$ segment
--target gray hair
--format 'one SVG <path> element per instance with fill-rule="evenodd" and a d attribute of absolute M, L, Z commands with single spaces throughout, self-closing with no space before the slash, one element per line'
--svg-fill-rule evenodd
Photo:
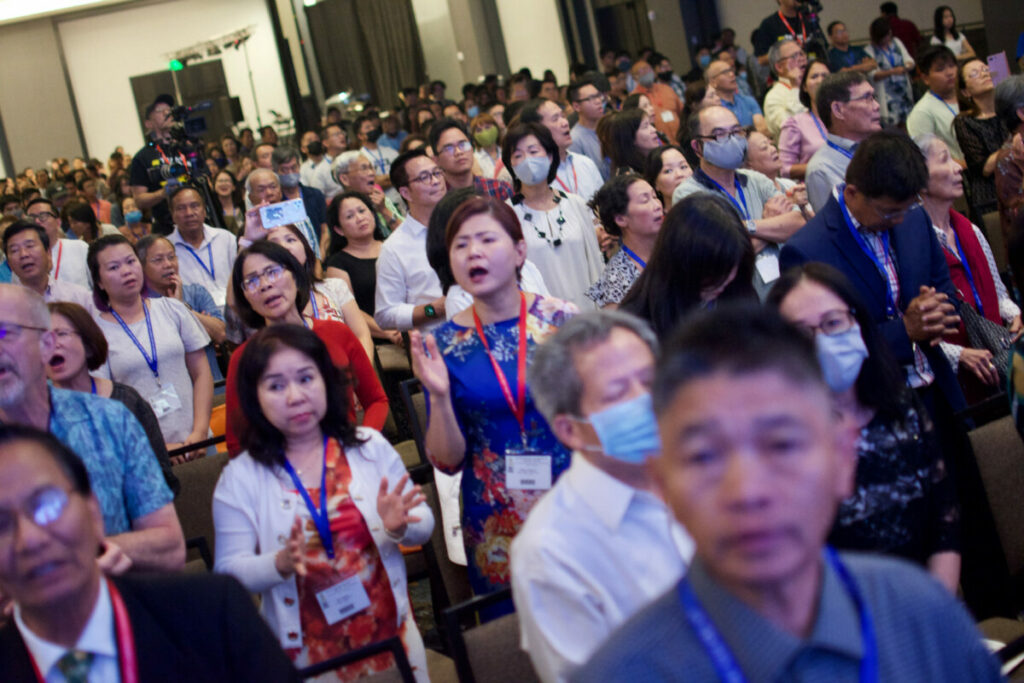
<path fill-rule="evenodd" d="M 932 150 L 936 143 L 941 143 L 945 144 L 943 140 L 933 133 L 924 133 L 913 137 L 913 141 L 918 147 L 926 159 Z"/>
<path fill-rule="evenodd" d="M 300 160 L 300 156 L 298 150 L 290 146 L 279 146 L 274 148 L 271 159 L 273 168 L 276 173 L 280 165 L 293 160 Z"/>
<path fill-rule="evenodd" d="M 1005 79 L 995 88 L 995 110 L 997 116 L 1007 130 L 1012 134 L 1020 128 L 1022 122 L 1017 113 L 1024 105 L 1024 74 L 1018 74 Z"/>
<path fill-rule="evenodd" d="M 23 300 L 30 320 L 33 325 L 46 329 L 50 328 L 50 313 L 44 298 L 36 292 L 23 286 L 4 282 L 0 287 L 0 301 L 18 298 Z"/>
<path fill-rule="evenodd" d="M 582 379 L 577 373 L 574 358 L 577 353 L 606 340 L 615 328 L 622 328 L 635 334 L 646 344 L 655 356 L 658 352 L 658 343 L 655 334 L 645 321 L 633 315 L 621 311 L 607 310 L 598 310 L 578 315 L 567 322 L 550 338 L 537 347 L 533 360 L 528 370 L 528 381 L 531 394 L 538 409 L 550 423 L 559 414 L 579 415 L 582 390 Z"/>
<path fill-rule="evenodd" d="M 167 237 L 154 233 L 146 235 L 139 239 L 135 245 L 135 252 L 140 262 L 145 265 L 148 252 L 160 239 L 166 241 L 171 245 L 173 250 L 173 245 Z"/>
<path fill-rule="evenodd" d="M 786 36 L 782 37 L 771 45 L 768 53 L 769 61 L 769 65 L 773 74 L 779 75 L 777 70 L 776 65 L 780 58 L 781 47 L 785 44 L 791 42 L 795 42 L 792 37 L 792 36 Z"/>
<path fill-rule="evenodd" d="M 274 171 L 264 168 L 255 168 L 246 176 L 245 185 L 245 189 L 246 195 L 251 194 L 251 178 L 258 173 L 270 173 L 279 183 L 280 179 Z"/>
<path fill-rule="evenodd" d="M 357 150 L 348 150 L 339 155 L 331 164 L 331 174 L 333 179 L 339 184 L 344 185 L 340 179 L 339 174 L 348 174 L 350 163 L 361 156 L 361 152 Z"/>

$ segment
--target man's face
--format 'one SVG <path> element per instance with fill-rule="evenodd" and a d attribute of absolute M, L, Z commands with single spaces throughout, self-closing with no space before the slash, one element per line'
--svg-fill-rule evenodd
<path fill-rule="evenodd" d="M 48 251 L 44 248 L 42 240 L 35 230 L 26 229 L 16 235 L 8 241 L 6 255 L 12 271 L 22 283 L 35 284 L 48 280 L 50 268 L 50 259 Z"/>
<path fill-rule="evenodd" d="M 368 137 L 370 132 L 376 128 L 376 124 L 370 120 L 361 122 L 357 134 L 357 138 L 361 144 L 365 145 L 369 142 Z"/>
<path fill-rule="evenodd" d="M 267 143 L 271 145 L 276 145 L 278 142 L 278 137 L 276 131 L 272 128 L 268 127 L 261 130 L 261 141 Z"/>
<path fill-rule="evenodd" d="M 332 126 L 327 129 L 323 142 L 328 154 L 332 157 L 336 156 L 345 150 L 347 146 L 347 137 L 343 130 L 338 126 Z"/>
<path fill-rule="evenodd" d="M 845 24 L 837 23 L 832 29 L 829 35 L 830 39 L 834 46 L 840 49 L 846 49 L 849 45 L 850 39 L 848 31 Z"/>
<path fill-rule="evenodd" d="M 703 145 L 711 138 L 721 138 L 728 135 L 743 135 L 743 131 L 736 116 L 729 110 L 721 106 L 712 106 L 699 111 L 702 141 L 694 141 L 694 149 L 703 159 Z"/>
<path fill-rule="evenodd" d="M 199 193 L 192 190 L 184 190 L 175 195 L 171 208 L 172 218 L 179 231 L 189 232 L 201 229 L 206 217 L 204 203 Z"/>
<path fill-rule="evenodd" d="M 541 117 L 541 121 L 545 127 L 549 130 L 556 144 L 560 150 L 566 150 L 571 145 L 572 141 L 569 123 L 562 110 L 555 102 L 547 101 L 542 104 L 538 109 L 538 113 Z"/>
<path fill-rule="evenodd" d="M 26 218 L 32 220 L 38 225 L 44 228 L 52 244 L 56 244 L 55 240 L 59 237 L 60 221 L 59 216 L 56 212 L 55 208 L 45 203 L 40 202 L 29 207 L 26 211 Z"/>
<path fill-rule="evenodd" d="M 32 318 L 26 295 L 16 289 L 18 285 L 5 285 L 0 288 L 0 326 L 6 327 L 6 333 L 0 341 L 0 409 L 22 402 L 26 388 L 45 381 L 44 364 L 49 361 L 54 342 L 52 332 L 34 328 L 44 327 Z"/>
<path fill-rule="evenodd" d="M 446 187 L 443 175 L 437 172 L 441 170 L 432 158 L 420 155 L 406 162 L 406 169 L 409 179 L 409 185 L 399 189 L 401 196 L 408 202 L 432 207 L 443 197 L 446 191 Z"/>
<path fill-rule="evenodd" d="M 605 99 L 602 93 L 593 85 L 584 85 L 577 92 L 575 101 L 572 103 L 574 110 L 578 112 L 580 117 L 589 121 L 594 121 L 598 119 L 603 115 L 604 109 Z"/>
<path fill-rule="evenodd" d="M 957 66 L 955 60 L 949 60 L 939 59 L 932 63 L 930 70 L 924 77 L 925 82 L 929 89 L 935 92 L 944 98 L 951 96 L 955 91 L 957 83 Z"/>
<path fill-rule="evenodd" d="M 631 72 L 632 76 L 638 83 L 643 81 L 644 77 L 653 73 L 653 69 L 646 61 L 638 60 L 632 67 Z"/>
<path fill-rule="evenodd" d="M 864 82 L 853 85 L 849 92 L 850 99 L 846 102 L 833 104 L 833 118 L 841 118 L 847 128 L 847 132 L 861 139 L 881 129 L 880 118 L 880 106 L 874 95 L 874 89 L 870 83 Z"/>
<path fill-rule="evenodd" d="M 473 151 L 468 139 L 460 129 L 453 127 L 445 130 L 439 138 L 435 153 L 437 164 L 447 173 L 457 175 L 464 173 L 472 168 L 473 160 Z M 461 149 L 467 145 L 469 149 Z"/>
<path fill-rule="evenodd" d="M 554 101 L 558 101 L 558 89 L 557 84 L 549 81 L 544 81 L 541 86 L 540 93 L 540 97 L 546 99 Z"/>
<path fill-rule="evenodd" d="M 775 64 L 776 70 L 780 76 L 790 79 L 792 82 L 797 83 L 802 79 L 803 71 L 806 67 L 806 55 L 801 47 L 794 41 L 786 41 L 780 47 L 778 59 Z"/>
<path fill-rule="evenodd" d="M 96 560 L 104 531 L 102 515 L 95 497 L 74 492 L 72 484 L 51 455 L 40 445 L 27 441 L 13 441 L 0 446 L 0 590 L 27 612 L 51 609 L 86 591 L 99 580 L 100 570 Z M 66 503 L 61 510 L 59 503 L 48 506 L 55 518 L 47 523 L 34 519 L 25 511 L 38 511 L 42 501 L 63 500 L 66 495 Z"/>
<path fill-rule="evenodd" d="M 160 102 L 152 111 L 146 121 L 147 127 L 151 132 L 158 133 L 163 133 L 169 130 L 173 122 L 171 115 L 172 108 L 166 104 Z"/>
<path fill-rule="evenodd" d="M 738 91 L 738 86 L 736 78 L 735 69 L 725 61 L 719 60 L 711 63 L 708 68 L 707 73 L 709 85 L 717 92 L 732 93 Z"/>
<path fill-rule="evenodd" d="M 82 194 L 89 202 L 95 201 L 97 197 L 97 189 L 95 180 L 87 180 L 82 185 Z"/>
<path fill-rule="evenodd" d="M 392 114 L 392 115 L 382 117 L 381 122 L 383 133 L 389 135 L 395 135 L 398 131 L 399 123 L 396 115 Z"/>
<path fill-rule="evenodd" d="M 855 460 L 851 438 L 844 438 L 833 415 L 830 396 L 824 385 L 794 381 L 775 369 L 743 374 L 719 371 L 682 385 L 658 417 L 663 453 L 652 463 L 656 480 L 670 508 L 695 540 L 699 556 L 714 576 L 728 587 L 762 587 L 793 578 L 817 562 L 839 502 L 851 492 Z"/>
<path fill-rule="evenodd" d="M 250 200 L 254 206 L 266 202 L 271 204 L 280 202 L 282 198 L 281 188 L 280 183 L 276 175 L 268 171 L 254 171 L 250 176 Z"/>
<path fill-rule="evenodd" d="M 343 185 L 347 188 L 368 194 L 371 192 L 375 182 L 375 171 L 373 163 L 361 154 L 349 163 L 348 168 L 348 172 L 344 174 L 340 174 Z"/>
<path fill-rule="evenodd" d="M 259 168 L 272 169 L 272 155 L 275 148 L 267 144 L 262 144 L 256 148 L 256 166 Z"/>
<path fill-rule="evenodd" d="M 844 195 L 849 211 L 864 228 L 873 232 L 885 232 L 892 229 L 902 223 L 907 213 L 915 207 L 920 201 L 920 197 L 916 196 L 904 201 L 899 201 L 888 196 L 876 197 L 868 197 L 854 185 L 848 183 Z"/>
<path fill-rule="evenodd" d="M 300 174 L 300 163 L 297 158 L 293 158 L 279 164 L 279 165 L 276 171 L 279 175 L 294 174 Z"/>

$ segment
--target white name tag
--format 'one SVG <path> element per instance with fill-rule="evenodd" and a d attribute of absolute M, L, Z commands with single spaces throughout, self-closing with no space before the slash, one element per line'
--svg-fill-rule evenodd
<path fill-rule="evenodd" d="M 510 454 L 506 452 L 505 461 L 506 487 L 511 490 L 546 490 L 551 488 L 552 482 L 552 456 L 543 454 Z"/>
<path fill-rule="evenodd" d="M 772 282 L 780 277 L 780 265 L 777 253 L 763 253 L 756 256 L 755 266 L 763 281 L 766 283 Z"/>
<path fill-rule="evenodd" d="M 673 112 L 668 110 L 664 110 L 660 116 L 663 122 L 670 122 L 674 120 L 675 116 Z"/>
<path fill-rule="evenodd" d="M 332 625 L 344 619 L 365 609 L 370 606 L 370 600 L 359 576 L 354 576 L 317 593 L 317 598 L 328 624 Z"/>
<path fill-rule="evenodd" d="M 148 399 L 149 402 L 157 418 L 161 418 L 173 412 L 182 408 L 182 403 L 172 383 L 166 385 L 162 385 L 159 391 Z"/>

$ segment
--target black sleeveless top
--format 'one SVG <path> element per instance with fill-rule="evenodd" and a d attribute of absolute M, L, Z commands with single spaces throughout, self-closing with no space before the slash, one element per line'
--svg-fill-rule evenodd
<path fill-rule="evenodd" d="M 373 316 L 375 308 L 376 258 L 366 259 L 356 257 L 342 250 L 340 250 L 328 258 L 325 266 L 336 268 L 346 271 L 351 281 L 354 296 L 358 306 L 363 311 Z"/>

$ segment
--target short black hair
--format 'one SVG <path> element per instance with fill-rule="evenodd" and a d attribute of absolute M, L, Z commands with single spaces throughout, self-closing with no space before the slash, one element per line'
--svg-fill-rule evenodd
<path fill-rule="evenodd" d="M 18 442 L 30 442 L 40 447 L 50 455 L 71 483 L 74 491 L 83 496 L 90 496 L 92 491 L 88 472 L 81 458 L 70 448 L 49 432 L 40 430 L 32 426 L 8 423 L 0 426 L 0 446 L 4 446 Z"/>
<path fill-rule="evenodd" d="M 845 22 L 840 20 L 836 20 L 828 24 L 826 32 L 828 36 L 831 36 L 833 30 L 837 25 L 841 25 L 845 26 Z"/>
<path fill-rule="evenodd" d="M 173 210 L 173 207 L 176 200 L 181 194 L 187 191 L 195 192 L 203 204 L 203 194 L 199 187 L 195 186 L 191 182 L 187 182 L 173 189 L 167 200 L 168 208 Z"/>
<path fill-rule="evenodd" d="M 20 204 L 20 199 L 17 195 L 11 194 L 5 194 L 2 196 L 0 196 L 0 207 L 4 206 L 11 203 Z"/>
<path fill-rule="evenodd" d="M 49 238 L 44 229 L 33 221 L 25 219 L 19 219 L 10 225 L 4 230 L 2 247 L 5 255 L 7 254 L 7 247 L 10 240 L 23 232 L 31 230 L 36 232 L 40 239 L 45 250 L 48 252 L 50 248 Z"/>
<path fill-rule="evenodd" d="M 122 244 L 127 245 L 135 255 L 134 247 L 126 237 L 119 233 L 100 236 L 90 244 L 87 253 L 87 266 L 93 283 L 93 294 L 105 304 L 109 302 L 109 295 L 100 286 L 98 255 L 108 248 Z"/>
<path fill-rule="evenodd" d="M 45 204 L 49 207 L 52 212 L 57 213 L 56 209 L 52 201 L 45 197 L 41 196 L 31 200 L 26 204 L 25 209 L 26 211 L 36 204 Z"/>
<path fill-rule="evenodd" d="M 883 16 L 877 18 L 872 21 L 869 27 L 869 36 L 872 44 L 880 44 L 883 39 L 892 32 L 892 28 L 887 18 Z"/>
<path fill-rule="evenodd" d="M 442 292 L 446 294 L 452 285 L 456 284 L 454 276 L 451 270 L 448 249 L 446 243 L 446 229 L 450 218 L 457 208 L 465 202 L 479 195 L 474 186 L 451 190 L 437 203 L 432 212 L 427 226 L 426 243 L 426 251 L 429 264 L 439 278 L 442 288 Z"/>
<path fill-rule="evenodd" d="M 546 181 L 550 184 L 556 178 L 560 158 L 558 148 L 549 130 L 543 125 L 539 123 L 526 123 L 520 122 L 508 128 L 502 143 L 502 161 L 512 177 L 518 190 L 520 182 L 513 169 L 511 157 L 520 141 L 531 135 L 537 138 L 542 147 L 552 160 Z"/>
<path fill-rule="evenodd" d="M 389 175 L 392 185 L 396 190 L 409 185 L 409 177 L 406 167 L 407 163 L 413 159 L 421 157 L 429 157 L 425 147 L 420 147 L 399 154 L 392 162 Z"/>
<path fill-rule="evenodd" d="M 661 415 L 667 410 L 681 389 L 691 382 L 721 372 L 739 375 L 772 370 L 778 372 L 796 384 L 813 386 L 824 392 L 828 392 L 817 360 L 814 342 L 787 322 L 775 311 L 753 303 L 727 303 L 708 311 L 703 311 L 692 316 L 674 333 L 663 349 L 656 367 L 652 396 L 655 413 Z"/>
<path fill-rule="evenodd" d="M 367 209 L 375 219 L 374 240 L 384 241 L 384 236 L 381 226 L 383 221 L 377 213 L 370 199 L 363 193 L 353 190 L 347 190 L 334 196 L 328 206 L 327 211 L 327 221 L 330 232 L 330 241 L 328 253 L 333 254 L 343 249 L 347 244 L 347 239 L 339 232 L 341 228 L 339 215 L 341 206 L 345 199 L 356 199 L 363 203 Z"/>
<path fill-rule="evenodd" d="M 369 115 L 365 114 L 361 114 L 355 118 L 352 124 L 352 130 L 355 135 L 358 136 L 360 132 L 361 127 L 363 123 L 368 121 L 372 121 L 372 119 Z"/>
<path fill-rule="evenodd" d="M 847 168 L 846 181 L 866 196 L 872 198 L 886 197 L 901 202 L 914 198 L 927 184 L 929 176 L 925 159 L 920 149 L 905 133 L 893 131 L 880 131 L 873 134 L 859 144 Z"/>
<path fill-rule="evenodd" d="M 245 295 L 243 284 L 245 260 L 251 255 L 261 255 L 283 267 L 292 274 L 296 287 L 296 308 L 301 313 L 308 304 L 312 286 L 303 267 L 293 255 L 284 247 L 264 239 L 257 241 L 239 253 L 233 266 L 231 283 L 235 299 L 235 308 L 239 316 L 248 327 L 258 329 L 266 326 L 266 320 L 254 310 Z"/>
<path fill-rule="evenodd" d="M 950 63 L 956 66 L 957 62 L 956 56 L 949 48 L 944 45 L 928 45 L 919 51 L 916 57 L 916 65 L 922 75 L 928 75 L 934 66 L 941 67 Z"/>
<path fill-rule="evenodd" d="M 629 200 L 628 190 L 636 182 L 645 180 L 639 174 L 631 172 L 617 174 L 600 187 L 588 203 L 589 208 L 597 215 L 605 231 L 612 236 L 621 237 L 622 229 L 616 222 L 616 217 L 626 214 L 628 210 Z"/>
<path fill-rule="evenodd" d="M 597 84 L 592 76 L 592 72 L 588 72 L 574 82 L 570 83 L 566 92 L 567 98 L 570 103 L 574 103 L 578 101 L 579 92 L 583 87 L 590 86 L 594 86 L 600 93 L 601 89 Z"/>
<path fill-rule="evenodd" d="M 881 4 L 880 7 L 880 11 L 883 15 L 888 16 L 898 16 L 898 10 L 897 6 L 895 2 L 888 1 Z"/>
<path fill-rule="evenodd" d="M 851 70 L 828 74 L 822 81 L 816 94 L 816 100 L 818 115 L 826 129 L 831 129 L 832 122 L 831 115 L 831 107 L 834 102 L 848 102 L 850 98 L 850 91 L 856 84 L 868 82 L 866 77 L 863 73 Z M 801 96 L 805 94 L 801 90 Z"/>
<path fill-rule="evenodd" d="M 437 121 L 430 127 L 429 136 L 429 144 L 435 155 L 441 154 L 437 146 L 443 133 L 451 129 L 457 129 L 465 135 L 466 139 L 472 141 L 472 137 L 469 132 L 465 124 L 461 121 L 451 117 L 447 117 Z"/>

